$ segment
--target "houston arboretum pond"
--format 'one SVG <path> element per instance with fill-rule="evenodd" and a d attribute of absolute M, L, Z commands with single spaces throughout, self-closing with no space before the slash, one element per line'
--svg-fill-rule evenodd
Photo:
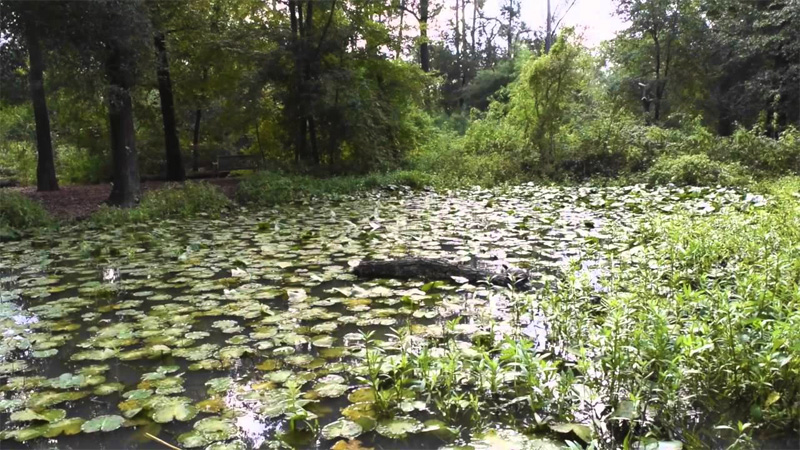
<path fill-rule="evenodd" d="M 741 230 L 774 200 L 730 188 L 546 187 L 530 185 L 491 190 L 432 191 L 386 190 L 333 199 L 319 199 L 258 210 L 239 209 L 220 219 L 167 220 L 106 230 L 79 227 L 3 244 L 0 259 L 0 380 L 0 448 L 203 448 L 208 450 L 272 448 L 373 449 L 551 449 L 601 446 L 652 449 L 736 445 L 749 438 L 762 445 L 789 448 L 793 438 L 790 409 L 772 408 L 797 397 L 798 308 L 775 303 L 787 287 L 768 277 L 797 272 L 780 260 L 781 236 L 764 239 L 765 256 L 724 253 L 726 242 L 742 239 Z M 513 289 L 454 277 L 449 280 L 359 279 L 351 270 L 361 262 L 413 256 L 498 270 L 513 266 L 528 273 L 530 289 Z M 743 434 L 740 417 L 765 417 L 758 434 Z M 748 274 L 738 269 L 760 257 L 770 271 Z M 757 281 L 771 287 L 753 301 L 744 286 Z M 717 244 L 703 240 L 709 232 L 719 233 Z M 715 221 L 726 214 L 727 230 Z M 758 386 L 756 372 L 770 382 Z"/>

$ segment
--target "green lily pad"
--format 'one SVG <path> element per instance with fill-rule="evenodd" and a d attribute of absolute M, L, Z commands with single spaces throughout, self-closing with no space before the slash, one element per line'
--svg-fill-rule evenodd
<path fill-rule="evenodd" d="M 220 378 L 215 378 L 207 381 L 205 384 L 208 388 L 208 393 L 213 395 L 213 394 L 226 392 L 230 389 L 233 384 L 233 379 L 229 377 L 222 377 Z"/>
<path fill-rule="evenodd" d="M 9 362 L 0 363 L 0 374 L 9 374 L 28 370 L 28 364 L 24 361 L 11 361 Z"/>
<path fill-rule="evenodd" d="M 399 416 L 391 419 L 386 419 L 379 421 L 376 427 L 376 431 L 380 434 L 388 438 L 395 439 L 403 439 L 409 434 L 417 433 L 425 427 L 421 422 L 414 418 L 409 416 Z"/>
<path fill-rule="evenodd" d="M 28 400 L 27 405 L 29 408 L 36 409 L 46 408 L 50 406 L 65 402 L 78 400 L 86 397 L 89 393 L 80 391 L 68 392 L 43 391 L 32 394 Z"/>
<path fill-rule="evenodd" d="M 156 423 L 167 423 L 174 420 L 183 421 L 188 421 L 192 419 L 197 415 L 198 411 L 192 404 L 191 398 L 183 397 L 155 397 L 148 402 L 147 406 L 152 410 L 151 417 Z"/>
<path fill-rule="evenodd" d="M 238 429 L 233 421 L 216 417 L 209 417 L 196 422 L 193 430 L 182 434 L 177 437 L 178 442 L 185 448 L 194 448 L 204 446 L 214 442 L 223 441 L 227 440 L 237 435 Z"/>
<path fill-rule="evenodd" d="M 49 438 L 56 437 L 60 435 L 73 435 L 79 433 L 81 430 L 82 425 L 85 421 L 81 418 L 69 418 L 46 425 L 42 436 Z"/>
<path fill-rule="evenodd" d="M 351 439 L 360 435 L 363 431 L 362 427 L 357 423 L 343 418 L 339 419 L 326 425 L 321 431 L 322 436 L 329 440 L 340 438 Z"/>
<path fill-rule="evenodd" d="M 314 386 L 314 390 L 320 397 L 331 398 L 336 398 L 342 396 L 349 388 L 349 386 L 341 384 L 335 383 L 320 383 Z"/>
<path fill-rule="evenodd" d="M 81 431 L 88 433 L 93 433 L 98 431 L 109 432 L 120 428 L 125 420 L 123 417 L 116 415 L 103 415 L 85 422 L 81 426 Z"/>
<path fill-rule="evenodd" d="M 348 400 L 352 403 L 371 402 L 375 402 L 375 393 L 373 389 L 368 387 L 364 387 L 355 390 L 348 395 Z"/>
<path fill-rule="evenodd" d="M 102 384 L 96 387 L 93 391 L 94 394 L 101 396 L 112 394 L 112 393 L 122 391 L 125 387 L 123 384 L 114 382 L 116 383 L 108 383 Z"/>
<path fill-rule="evenodd" d="M 45 410 L 37 412 L 30 409 L 25 409 L 23 410 L 17 411 L 11 414 L 10 421 L 14 422 L 35 421 L 57 422 L 64 419 L 66 416 L 66 411 L 62 409 L 57 409 Z"/>
<path fill-rule="evenodd" d="M 244 442 L 240 440 L 235 440 L 230 442 L 217 442 L 210 445 L 205 448 L 205 450 L 247 450 L 248 446 Z"/>

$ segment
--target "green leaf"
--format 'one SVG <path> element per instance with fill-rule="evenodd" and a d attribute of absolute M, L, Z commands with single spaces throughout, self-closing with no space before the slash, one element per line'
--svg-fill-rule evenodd
<path fill-rule="evenodd" d="M 175 420 L 184 421 L 188 421 L 192 419 L 197 415 L 198 411 L 191 403 L 191 399 L 184 397 L 158 397 L 148 402 L 148 407 L 152 408 L 151 418 L 158 423 L 167 423 Z"/>
<path fill-rule="evenodd" d="M 424 428 L 423 424 L 419 421 L 409 416 L 399 416 L 394 418 L 381 420 L 377 425 L 376 430 L 379 434 L 392 439 L 401 439 L 405 438 L 407 434 L 411 434 L 419 432 Z"/>
<path fill-rule="evenodd" d="M 324 438 L 329 440 L 339 438 L 351 439 L 360 435 L 363 431 L 362 427 L 358 424 L 352 421 L 342 418 L 326 425 L 321 432 Z"/>
<path fill-rule="evenodd" d="M 25 421 L 37 421 L 56 422 L 62 420 L 66 417 L 66 411 L 62 409 L 54 409 L 37 412 L 30 409 L 24 409 L 24 410 L 13 412 L 10 417 L 10 421 L 18 422 Z"/>
<path fill-rule="evenodd" d="M 553 431 L 560 434 L 573 434 L 579 438 L 583 442 L 589 444 L 592 440 L 592 429 L 586 425 L 572 423 L 568 424 L 550 424 L 549 428 Z"/>
<path fill-rule="evenodd" d="M 123 417 L 116 415 L 102 415 L 83 423 L 81 426 L 81 430 L 87 433 L 93 433 L 98 431 L 109 432 L 120 428 L 125 420 Z"/>

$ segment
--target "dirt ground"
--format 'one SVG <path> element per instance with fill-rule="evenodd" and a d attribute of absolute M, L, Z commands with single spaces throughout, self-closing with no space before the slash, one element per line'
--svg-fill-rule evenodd
<path fill-rule="evenodd" d="M 19 191 L 31 198 L 40 201 L 48 212 L 58 218 L 67 220 L 84 218 L 99 208 L 107 199 L 111 190 L 111 185 L 106 183 L 97 185 L 82 185 L 62 186 L 59 191 L 51 192 L 37 192 L 35 187 L 11 188 Z M 203 181 L 218 186 L 228 197 L 233 198 L 239 180 L 235 178 L 216 178 Z M 148 181 L 142 183 L 143 191 L 158 190 L 167 183 L 159 181 Z"/>

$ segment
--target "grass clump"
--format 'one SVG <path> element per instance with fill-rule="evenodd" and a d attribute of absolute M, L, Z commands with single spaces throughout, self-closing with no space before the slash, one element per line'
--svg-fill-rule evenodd
<path fill-rule="evenodd" d="M 27 197 L 19 192 L 9 191 L 0 191 L 0 240 L 18 238 L 24 230 L 46 226 L 52 223 L 52 219 L 40 203 Z"/>
<path fill-rule="evenodd" d="M 404 186 L 416 189 L 432 184 L 432 177 L 421 172 L 413 171 L 397 171 L 386 174 L 372 174 L 364 176 L 346 176 L 327 178 L 320 178 L 304 175 L 293 175 L 274 172 L 258 172 L 242 180 L 236 191 L 236 200 L 242 203 L 266 206 L 285 203 L 315 197 L 346 195 L 389 186 Z"/>
<path fill-rule="evenodd" d="M 728 211 L 702 218 L 687 214 L 649 224 L 627 254 L 615 256 L 616 264 L 600 270 L 607 281 L 600 285 L 580 281 L 587 271 L 577 270 L 558 291 L 544 292 L 541 299 L 554 327 L 551 338 L 568 346 L 580 373 L 576 381 L 591 388 L 604 404 L 616 411 L 625 411 L 624 420 L 609 421 L 601 432 L 605 439 L 618 445 L 649 434 L 663 440 L 680 440 L 692 447 L 700 446 L 745 448 L 761 445 L 771 436 L 796 436 L 800 415 L 800 291 L 800 206 L 796 197 L 798 182 L 786 179 L 771 186 L 777 192 L 794 191 L 791 197 L 771 200 L 767 206 Z"/>
<path fill-rule="evenodd" d="M 748 183 L 748 178 L 743 167 L 737 163 L 715 161 L 704 154 L 682 154 L 678 155 L 664 155 L 658 158 L 644 176 L 650 184 L 659 185 L 670 183 L 678 185 L 690 185 L 697 186 L 720 185 L 726 186 L 739 185 L 744 185 Z"/>
<path fill-rule="evenodd" d="M 90 217 L 90 223 L 97 225 L 121 225 L 129 223 L 139 223 L 151 220 L 167 219 L 188 218 L 202 214 L 218 217 L 225 210 L 230 207 L 231 202 L 220 189 L 207 183 L 188 181 L 182 184 L 172 184 L 162 189 L 146 192 L 138 206 L 131 209 L 123 209 L 107 206 L 102 207 Z"/>

